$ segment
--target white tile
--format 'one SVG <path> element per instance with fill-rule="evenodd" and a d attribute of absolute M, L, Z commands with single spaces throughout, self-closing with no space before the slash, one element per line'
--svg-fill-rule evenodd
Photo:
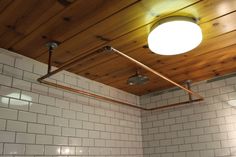
<path fill-rule="evenodd" d="M 51 135 L 61 135 L 61 127 L 53 126 L 46 126 L 46 134 Z"/>
<path fill-rule="evenodd" d="M 3 107 L 8 108 L 9 100 L 9 98 L 8 97 L 4 97 L 0 96 L 0 101 L 1 99 L 0 103 L 0 107 Z"/>
<path fill-rule="evenodd" d="M 88 155 L 89 153 L 89 148 L 87 147 L 76 147 L 76 155 Z"/>
<path fill-rule="evenodd" d="M 76 136 L 79 137 L 88 137 L 88 130 L 80 129 L 76 129 Z"/>
<path fill-rule="evenodd" d="M 222 149 L 215 149 L 215 156 L 229 156 L 230 154 L 230 149 L 228 148 L 224 148 Z"/>
<path fill-rule="evenodd" d="M 53 116 L 45 115 L 38 114 L 37 121 L 38 123 L 49 124 L 53 124 Z"/>
<path fill-rule="evenodd" d="M 70 110 L 77 111 L 82 111 L 82 105 L 78 103 L 70 103 Z"/>
<path fill-rule="evenodd" d="M 28 109 L 29 102 L 15 99 L 10 99 L 9 106 L 10 108 L 15 109 L 23 110 L 27 111 Z"/>
<path fill-rule="evenodd" d="M 30 82 L 33 84 L 35 83 L 39 83 L 37 81 L 37 79 L 41 76 L 27 71 L 23 71 L 23 80 Z M 42 94 L 44 94 L 43 92 Z"/>
<path fill-rule="evenodd" d="M 70 101 L 74 102 L 75 100 L 76 102 L 77 95 L 75 94 L 73 94 L 69 92 L 64 91 L 63 95 L 64 93 L 64 99 Z"/>
<path fill-rule="evenodd" d="M 58 145 L 68 145 L 68 137 L 56 136 L 54 136 L 53 144 Z"/>
<path fill-rule="evenodd" d="M 52 144 L 53 138 L 52 136 L 44 135 L 36 135 L 36 144 Z"/>
<path fill-rule="evenodd" d="M 89 121 L 92 122 L 99 123 L 100 121 L 100 117 L 96 115 L 93 115 L 89 114 Z M 115 125 L 115 124 L 114 123 L 114 125 Z"/>
<path fill-rule="evenodd" d="M 4 154 L 24 154 L 25 152 L 25 145 L 23 144 L 5 144 L 4 147 Z"/>
<path fill-rule="evenodd" d="M 82 128 L 82 121 L 76 120 L 69 120 L 69 127 L 76 128 Z"/>
<path fill-rule="evenodd" d="M 41 124 L 28 123 L 28 132 L 31 133 L 39 133 L 44 134 L 45 132 L 45 125 Z"/>
<path fill-rule="evenodd" d="M 0 130 L 5 130 L 6 126 L 6 120 L 2 119 L 0 119 Z"/>
<path fill-rule="evenodd" d="M 24 154 L 31 155 L 43 155 L 44 153 L 44 146 L 42 145 L 26 145 L 26 153 Z"/>
<path fill-rule="evenodd" d="M 3 143 L 0 143 L 0 154 L 3 154 Z"/>
<path fill-rule="evenodd" d="M 2 85 L 11 86 L 12 82 L 12 77 L 7 76 L 0 74 L 0 84 Z"/>
<path fill-rule="evenodd" d="M 101 131 L 105 131 L 105 125 L 104 124 L 96 123 L 94 125 L 94 129 L 97 130 Z"/>
<path fill-rule="evenodd" d="M 63 118 L 55 117 L 55 125 L 60 126 L 68 127 L 68 119 Z"/>
<path fill-rule="evenodd" d="M 16 143 L 35 143 L 35 135 L 33 134 L 21 133 L 17 133 L 16 136 Z"/>
<path fill-rule="evenodd" d="M 75 111 L 67 110 L 63 109 L 63 117 L 66 118 L 75 119 L 76 117 L 76 112 Z"/>
<path fill-rule="evenodd" d="M 201 157 L 214 157 L 214 151 L 212 150 L 202 150 L 204 151 L 200 151 L 200 153 Z"/>
<path fill-rule="evenodd" d="M 65 101 L 60 99 L 56 99 L 56 106 L 60 108 L 63 108 L 68 109 L 70 106 L 68 101 Z"/>
<path fill-rule="evenodd" d="M 39 113 L 44 113 L 45 115 L 46 111 L 46 105 L 44 105 L 36 103 L 30 103 L 29 107 L 29 111 Z"/>
<path fill-rule="evenodd" d="M 22 91 L 21 94 L 20 100 L 21 99 L 22 100 L 26 100 L 32 102 L 36 102 L 37 104 L 39 97 L 39 95 L 38 94 L 26 91 Z"/>
<path fill-rule="evenodd" d="M 19 68 L 23 70 L 25 70 L 31 72 L 33 71 L 33 60 L 32 60 L 28 58 L 24 58 L 26 57 L 22 58 L 16 58 L 15 63 L 15 67 Z"/>
<path fill-rule="evenodd" d="M 106 141 L 102 139 L 95 139 L 95 146 L 100 147 L 105 147 L 105 145 Z"/>
<path fill-rule="evenodd" d="M 42 85 L 36 84 L 33 83 L 32 86 L 32 91 L 36 93 L 45 94 L 49 93 L 48 92 L 48 87 Z M 41 98 L 41 102 L 44 103 L 46 102 Z"/>
<path fill-rule="evenodd" d="M 94 107 L 85 105 L 83 105 L 83 112 L 93 114 L 94 112 Z"/>
<path fill-rule="evenodd" d="M 36 114 L 34 113 L 29 112 L 19 111 L 18 118 L 18 120 L 22 121 L 31 122 L 36 122 Z"/>
<path fill-rule="evenodd" d="M 15 121 L 8 120 L 7 123 L 7 130 L 12 131 L 26 132 L 27 123 L 23 122 Z"/>
<path fill-rule="evenodd" d="M 62 147 L 61 150 L 61 155 L 75 155 L 75 147 Z"/>
<path fill-rule="evenodd" d="M 58 146 L 45 146 L 45 155 L 60 155 L 61 151 L 61 148 Z"/>
<path fill-rule="evenodd" d="M 20 97 L 20 90 L 17 89 L 4 86 L 0 86 L 0 95 L 8 97 L 13 98 L 19 99 Z"/>
<path fill-rule="evenodd" d="M 15 57 L 1 53 L 0 54 L 0 63 L 6 64 L 7 65 L 14 66 L 15 58 Z M 6 50 L 0 49 L 2 50 L 0 51 L 8 51 Z"/>
<path fill-rule="evenodd" d="M 60 89 L 49 88 L 49 92 L 48 90 L 49 94 L 47 95 L 57 98 L 63 98 L 63 91 L 59 90 Z"/>
<path fill-rule="evenodd" d="M 12 86 L 16 88 L 29 91 L 31 88 L 31 83 L 28 82 L 23 80 L 13 78 L 13 81 Z"/>
<path fill-rule="evenodd" d="M 40 75 L 45 75 L 47 72 L 47 65 L 39 62 L 35 62 L 34 65 L 33 72 Z"/>
<path fill-rule="evenodd" d="M 23 71 L 19 69 L 6 65 L 4 65 L 3 68 L 3 74 L 10 76 L 13 76 L 14 78 L 18 78 L 22 79 L 23 75 Z"/>
<path fill-rule="evenodd" d="M 48 115 L 61 116 L 62 111 L 61 108 L 49 106 L 47 106 L 47 113 Z"/>
<path fill-rule="evenodd" d="M 0 131 L 0 142 L 14 142 L 15 140 L 15 133 L 14 132 Z"/>
<path fill-rule="evenodd" d="M 94 128 L 94 123 L 90 122 L 87 122 L 83 121 L 83 125 L 82 123 L 84 129 L 86 129 L 93 130 Z"/>
<path fill-rule="evenodd" d="M 53 106 L 55 105 L 55 98 L 41 95 L 39 97 L 39 103 L 45 104 Z"/>
<path fill-rule="evenodd" d="M 91 130 L 90 132 L 89 130 L 89 138 L 99 138 L 100 136 L 100 132 L 99 131 L 95 131 Z"/>
<path fill-rule="evenodd" d="M 82 139 L 80 138 L 69 137 L 69 145 L 74 146 L 81 146 L 82 142 Z"/>
<path fill-rule="evenodd" d="M 82 146 L 88 146 L 89 147 L 94 146 L 94 139 L 90 139 L 84 138 L 82 140 Z"/>
<path fill-rule="evenodd" d="M 3 73 L 3 64 L 0 64 L 0 73 Z"/>
<path fill-rule="evenodd" d="M 76 117 L 76 119 L 81 120 L 83 120 L 88 121 L 88 117 L 89 117 L 87 113 L 79 112 L 77 112 Z"/>
<path fill-rule="evenodd" d="M 65 136 L 75 136 L 75 129 L 73 128 L 62 128 L 62 135 Z"/>
<path fill-rule="evenodd" d="M 1 108 L 0 111 L 0 118 L 5 119 L 9 119 L 16 120 L 17 118 L 17 110 L 8 109 L 4 108 Z"/>
<path fill-rule="evenodd" d="M 65 74 L 64 80 L 65 78 L 65 83 L 67 83 L 73 85 L 77 85 L 77 81 L 76 78 L 66 75 Z"/>

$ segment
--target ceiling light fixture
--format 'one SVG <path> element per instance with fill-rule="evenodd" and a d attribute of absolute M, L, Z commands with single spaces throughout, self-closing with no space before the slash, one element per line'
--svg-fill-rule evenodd
<path fill-rule="evenodd" d="M 151 51 L 158 54 L 163 55 L 175 55 L 187 52 L 195 48 L 201 43 L 202 39 L 202 33 L 201 29 L 194 19 L 189 17 L 176 16 L 174 17 L 169 17 L 161 20 L 153 26 L 149 35 L 148 36 L 148 45 Z"/>

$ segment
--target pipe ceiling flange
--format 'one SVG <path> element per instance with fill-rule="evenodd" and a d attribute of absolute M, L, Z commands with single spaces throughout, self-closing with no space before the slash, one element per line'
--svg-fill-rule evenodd
<path fill-rule="evenodd" d="M 58 47 L 59 46 L 59 42 L 55 41 L 48 41 L 50 42 L 46 43 L 46 46 L 47 48 L 52 50 Z"/>

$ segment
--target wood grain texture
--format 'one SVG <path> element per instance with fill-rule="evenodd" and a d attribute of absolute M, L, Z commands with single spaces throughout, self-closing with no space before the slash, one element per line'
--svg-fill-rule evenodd
<path fill-rule="evenodd" d="M 45 45 L 48 41 L 53 40 L 60 42 L 60 45 L 53 54 L 53 65 L 59 66 L 66 62 L 97 50 L 103 46 L 110 45 L 147 65 L 177 82 L 182 83 L 187 80 L 199 81 L 221 75 L 236 72 L 236 66 L 235 62 L 236 56 L 236 21 L 236 0 L 230 0 L 164 0 L 95 0 L 91 1 L 77 0 L 73 3 L 67 6 L 63 6 L 57 0 L 0 0 L 0 46 L 46 63 L 48 58 L 47 49 Z M 96 53 L 72 66 L 68 70 L 72 72 L 86 77 L 138 95 L 142 95 L 152 91 L 173 87 L 169 83 L 157 77 L 114 53 L 103 53 Z M 163 18 L 170 16 L 180 16 L 189 16 L 197 18 L 203 33 L 203 42 L 196 49 L 184 54 L 172 56 L 163 56 L 151 53 L 147 46 L 147 37 L 150 30 L 154 23 Z M 149 76 L 150 82 L 144 85 L 136 86 L 131 86 L 127 85 L 127 79 L 134 74 L 137 69 L 143 74 Z"/>

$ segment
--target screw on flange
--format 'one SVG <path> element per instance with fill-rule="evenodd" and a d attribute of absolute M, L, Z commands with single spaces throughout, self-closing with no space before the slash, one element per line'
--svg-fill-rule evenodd
<path fill-rule="evenodd" d="M 48 41 L 50 42 L 46 43 L 46 47 L 50 50 L 52 50 L 58 47 L 59 43 L 60 42 L 54 41 Z"/>
<path fill-rule="evenodd" d="M 114 49 L 110 46 L 107 46 L 103 47 L 103 50 L 107 52 L 112 52 L 113 50 Z"/>

